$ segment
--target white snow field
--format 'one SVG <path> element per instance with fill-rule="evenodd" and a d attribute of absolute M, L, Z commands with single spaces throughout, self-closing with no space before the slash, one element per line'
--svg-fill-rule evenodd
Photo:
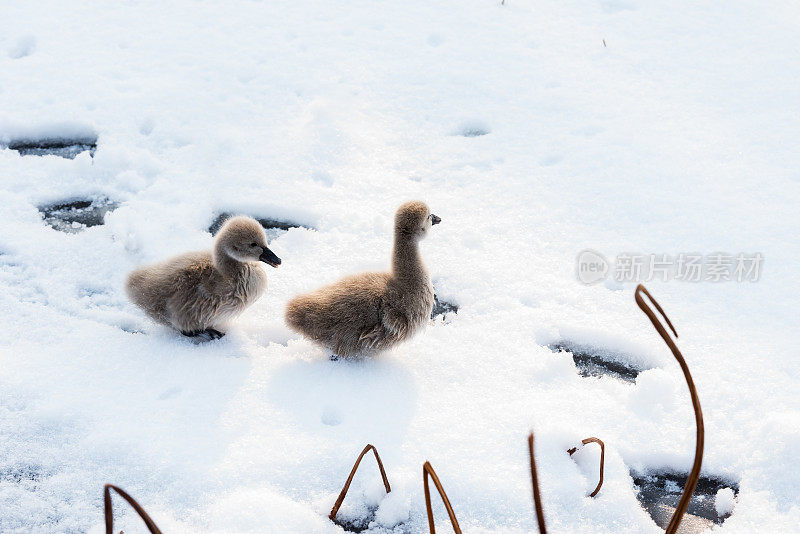
<path fill-rule="evenodd" d="M 326 517 L 361 448 L 373 442 L 382 456 L 393 490 L 386 498 L 373 460 L 366 456 L 340 514 L 374 533 L 426 533 L 422 462 L 432 461 L 466 533 L 536 532 L 525 438 L 535 429 L 539 477 L 549 530 L 556 533 L 662 532 L 638 501 L 632 473 L 688 473 L 694 455 L 695 427 L 687 388 L 677 363 L 633 300 L 634 282 L 584 285 L 576 279 L 576 256 L 587 247 L 603 254 L 760 253 L 765 258 L 758 282 L 645 282 L 670 316 L 699 391 L 707 430 L 703 472 L 737 489 L 711 494 L 708 508 L 731 513 L 713 532 L 797 532 L 800 521 L 800 330 L 797 318 L 800 254 L 800 5 L 786 1 L 506 0 L 417 1 L 2 1 L 0 17 L 0 533 L 103 533 L 102 486 L 112 481 L 141 501 L 165 533 L 343 532 Z M 388 268 L 394 209 L 406 199 L 423 199 L 442 220 L 421 247 L 439 297 L 461 307 L 405 345 L 366 362 L 337 361 L 284 327 L 283 308 L 290 297 L 359 270 Z M 268 291 L 219 341 L 196 343 L 150 321 L 124 297 L 123 278 L 136 265 L 212 245 L 208 227 L 220 212 L 243 213 L 305 225 L 272 233 L 270 245 L 284 264 L 268 271 Z M 588 348 L 644 370 L 633 382 L 580 375 L 570 355 L 547 348 L 559 342 Z M 81 199 L 111 203 L 102 225 L 57 230 L 45 223 L 39 208 Z M 596 499 L 587 496 L 597 483 L 599 452 L 593 445 L 571 457 L 565 451 L 592 434 L 606 442 L 605 482 Z M 135 512 L 116 499 L 117 531 L 145 532 Z M 433 507 L 440 532 L 452 530 L 438 496 Z M 47 144 L 78 144 L 60 155 L 36 155 Z"/>

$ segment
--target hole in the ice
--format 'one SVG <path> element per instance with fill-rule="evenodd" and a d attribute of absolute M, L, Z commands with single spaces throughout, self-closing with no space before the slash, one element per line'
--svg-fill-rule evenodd
<path fill-rule="evenodd" d="M 445 320 L 450 313 L 457 313 L 459 308 L 456 304 L 444 300 L 440 300 L 438 296 L 434 293 L 434 305 L 431 314 L 431 319 L 435 319 L 440 316 Z"/>
<path fill-rule="evenodd" d="M 118 207 L 118 203 L 106 198 L 98 198 L 94 199 L 82 199 L 60 202 L 43 206 L 38 208 L 43 217 L 44 222 L 56 230 L 68 233 L 77 233 L 89 227 L 103 225 L 105 215 Z"/>
<path fill-rule="evenodd" d="M 456 134 L 465 137 L 477 137 L 486 135 L 490 133 L 490 129 L 484 125 L 477 123 L 470 123 L 462 125 L 457 131 Z"/>
<path fill-rule="evenodd" d="M 456 128 L 452 132 L 453 135 L 465 137 L 477 137 L 486 135 L 492 132 L 491 130 L 485 122 L 479 119 L 467 119 L 467 120 L 460 122 Z"/>
<path fill-rule="evenodd" d="M 374 524 L 378 507 L 361 505 L 357 510 L 351 510 L 351 514 L 345 514 L 344 518 L 341 510 L 333 522 L 347 532 L 360 533 L 370 531 L 377 526 Z M 410 533 L 405 524 L 401 522 L 386 530 L 393 533 Z M 379 532 L 384 532 L 382 528 L 378 528 Z"/>
<path fill-rule="evenodd" d="M 549 349 L 555 352 L 566 352 L 571 354 L 580 375 L 584 377 L 596 377 L 609 376 L 630 383 L 635 383 L 637 376 L 645 370 L 630 363 L 627 355 L 607 350 L 576 343 L 566 340 L 562 340 L 548 345 Z"/>
<path fill-rule="evenodd" d="M 89 151 L 91 157 L 93 157 L 97 148 L 97 142 L 98 138 L 96 134 L 85 134 L 80 136 L 68 137 L 54 136 L 50 137 L 46 136 L 35 138 L 22 137 L 10 140 L 7 147 L 12 150 L 16 150 L 20 155 L 25 156 L 31 155 L 35 156 L 54 155 L 69 159 L 73 159 L 79 154 L 85 151 Z"/>
<path fill-rule="evenodd" d="M 631 476 L 637 489 L 637 499 L 658 525 L 666 529 L 678 503 L 688 475 L 671 472 L 653 472 L 639 473 L 631 470 Z M 700 532 L 716 524 L 721 525 L 731 514 L 729 507 L 723 506 L 724 513 L 720 514 L 716 504 L 718 491 L 730 489 L 735 497 L 740 489 L 737 484 L 719 477 L 701 476 L 689 504 L 687 512 L 681 522 L 680 532 L 689 533 Z"/>
<path fill-rule="evenodd" d="M 380 525 L 377 521 L 377 513 L 381 505 L 378 501 L 367 497 L 368 491 L 364 488 L 360 496 L 353 495 L 348 499 L 345 500 L 332 522 L 340 527 L 347 532 L 357 533 L 378 531 L 382 532 L 386 531 L 399 534 L 409 532 L 405 524 L 402 520 L 390 527 L 387 525 Z M 382 484 L 380 484 L 380 490 L 384 489 Z"/>
<path fill-rule="evenodd" d="M 269 239 L 272 240 L 284 231 L 288 231 L 291 228 L 301 228 L 314 229 L 310 226 L 298 223 L 292 221 L 284 220 L 268 217 L 261 217 L 253 216 L 265 230 Z M 215 236 L 225 221 L 236 214 L 225 212 L 221 212 L 214 220 L 208 228 L 209 233 Z"/>
<path fill-rule="evenodd" d="M 146 334 L 146 332 L 137 326 L 129 324 L 117 325 L 122 331 L 133 334 Z"/>
<path fill-rule="evenodd" d="M 32 481 L 36 482 L 41 480 L 43 476 L 41 467 L 28 465 L 14 466 L 0 467 L 0 481 L 5 481 L 17 483 L 21 483 L 23 481 Z"/>
<path fill-rule="evenodd" d="M 369 529 L 369 525 L 374 519 L 374 513 L 377 508 L 375 510 L 371 510 L 369 514 L 365 517 L 357 518 L 341 519 L 337 518 L 334 523 L 339 526 L 345 531 L 348 532 L 360 533 Z"/>
<path fill-rule="evenodd" d="M 369 505 L 363 501 L 349 504 L 345 502 L 343 507 L 339 510 L 336 517 L 333 522 L 347 532 L 359 533 L 368 530 L 370 525 L 375 519 L 375 515 L 378 507 Z"/>

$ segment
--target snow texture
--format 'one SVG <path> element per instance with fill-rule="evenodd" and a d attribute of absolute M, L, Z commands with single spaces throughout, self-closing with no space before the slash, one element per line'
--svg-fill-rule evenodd
<path fill-rule="evenodd" d="M 5 0 L 0 21 L 0 394 L 0 533 L 103 532 L 102 486 L 111 481 L 137 497 L 165 532 L 343 532 L 326 517 L 360 450 L 372 442 L 382 456 L 394 491 L 385 497 L 376 467 L 365 458 L 341 512 L 372 532 L 426 532 L 421 466 L 431 460 L 467 533 L 518 533 L 535 531 L 525 437 L 535 428 L 539 476 L 548 524 L 554 533 L 657 533 L 661 530 L 638 502 L 631 473 L 687 473 L 694 457 L 694 422 L 684 378 L 669 352 L 633 301 L 633 283 L 579 284 L 574 260 L 582 249 L 603 253 L 760 252 L 766 261 L 757 283 L 647 283 L 670 316 L 699 391 L 707 430 L 703 474 L 737 483 L 736 508 L 714 532 L 794 532 L 800 523 L 798 297 L 800 170 L 800 7 L 785 1 L 506 0 L 349 2 L 232 0 L 115 3 Z M 282 324 L 287 299 L 352 272 L 388 268 L 393 213 L 400 202 L 423 199 L 442 220 L 421 247 L 439 299 L 459 307 L 411 341 L 371 361 L 336 361 Z M 213 243 L 208 229 L 221 213 L 240 213 L 301 225 L 276 230 L 269 243 L 284 264 L 268 273 L 268 291 L 221 340 L 197 344 L 151 322 L 124 298 L 123 280 L 132 267 Z M 581 376 L 572 358 L 548 347 L 564 341 L 617 359 L 640 374 L 632 381 Z M 59 232 L 47 219 L 46 206 L 104 199 L 114 203 L 98 224 Z M 605 484 L 596 499 L 586 497 L 598 480 L 596 446 L 570 457 L 565 450 L 592 434 L 606 442 Z M 128 534 L 143 531 L 134 513 L 118 502 L 118 526 Z M 46 152 L 55 145 L 90 147 L 65 157 Z M 442 530 L 447 516 L 438 499 L 433 508 Z M 18 145 L 42 148 L 25 155 Z"/>
<path fill-rule="evenodd" d="M 722 488 L 717 492 L 714 505 L 716 511 L 719 516 L 725 516 L 731 514 L 734 508 L 734 491 L 730 488 Z"/>

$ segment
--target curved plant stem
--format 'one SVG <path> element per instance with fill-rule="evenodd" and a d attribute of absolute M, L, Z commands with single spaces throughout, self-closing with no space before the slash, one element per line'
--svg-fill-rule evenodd
<path fill-rule="evenodd" d="M 118 493 L 124 500 L 126 500 L 142 519 L 146 525 L 151 534 L 162 534 L 160 530 L 141 505 L 126 492 L 117 486 L 107 483 L 104 487 L 104 509 L 106 530 L 106 534 L 113 534 L 113 513 L 111 495 L 111 489 Z"/>
<path fill-rule="evenodd" d="M 366 453 L 370 450 L 372 450 L 376 459 L 387 494 L 391 492 L 391 488 L 381 460 L 376 448 L 371 444 L 367 444 L 358 457 L 340 493 L 329 515 L 329 519 L 334 521 L 339 510 L 345 498 L 360 463 Z"/>
<path fill-rule="evenodd" d="M 662 308 L 643 285 L 639 284 L 635 292 L 635 300 L 640 309 L 646 314 L 657 331 L 670 349 L 682 370 L 690 393 L 696 421 L 696 445 L 694 463 L 685 485 L 684 489 L 672 518 L 666 529 L 666 534 L 673 534 L 677 531 L 683 516 L 688 508 L 689 502 L 698 482 L 701 468 L 704 444 L 704 423 L 698 395 L 687 364 L 681 353 L 654 311 L 645 301 L 642 295 L 646 295 L 649 300 L 663 317 L 676 339 L 678 335 Z"/>
<path fill-rule="evenodd" d="M 603 483 L 604 471 L 604 453 L 605 451 L 604 442 L 598 438 L 594 437 L 590 437 L 582 440 L 582 444 L 585 445 L 589 443 L 595 443 L 599 444 L 601 451 L 600 462 L 599 481 L 596 487 L 593 491 L 589 496 L 594 497 L 597 495 L 601 488 Z M 574 454 L 577 450 L 577 448 L 572 448 L 567 451 L 570 455 Z"/>
<path fill-rule="evenodd" d="M 433 468 L 427 460 L 423 466 L 423 483 L 430 534 L 435 534 L 435 529 L 428 479 L 429 474 L 442 499 L 450 519 L 455 534 L 461 534 L 461 530 L 454 512 L 449 500 Z"/>
<path fill-rule="evenodd" d="M 534 452 L 534 435 L 532 431 L 528 438 L 532 482 L 534 505 L 540 534 L 546 534 L 546 527 L 540 493 Z"/>

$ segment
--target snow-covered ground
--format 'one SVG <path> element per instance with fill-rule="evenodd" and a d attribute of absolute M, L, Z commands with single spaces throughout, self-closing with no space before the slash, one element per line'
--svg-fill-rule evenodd
<path fill-rule="evenodd" d="M 367 457 L 341 512 L 347 518 L 373 517 L 371 532 L 426 532 L 421 465 L 431 460 L 466 532 L 535 532 L 526 447 L 527 432 L 536 430 L 538 467 L 548 525 L 553 532 L 660 532 L 638 501 L 630 472 L 689 471 L 694 451 L 694 423 L 681 371 L 633 299 L 634 283 L 583 285 L 575 277 L 576 255 L 587 247 L 605 254 L 762 253 L 764 262 L 759 282 L 647 282 L 673 321 L 699 391 L 707 428 L 703 473 L 738 484 L 737 496 L 722 493 L 716 508 L 733 511 L 718 532 L 795 532 L 800 521 L 800 337 L 797 316 L 800 215 L 800 7 L 787 1 L 507 0 L 352 2 L 272 1 L 77 2 L 6 0 L 0 9 L 0 146 L 50 137 L 98 142 L 94 155 L 36 157 L 0 147 L 0 532 L 102 532 L 102 484 L 115 482 L 139 498 L 165 532 L 341 532 L 326 516 L 357 455 L 367 442 L 378 446 L 394 490 L 386 499 L 372 460 Z M 461 308 L 392 353 L 362 363 L 335 362 L 283 326 L 283 307 L 289 297 L 354 271 L 387 268 L 394 208 L 406 199 L 423 199 L 442 220 L 422 246 L 438 295 Z M 308 225 L 280 233 L 270 244 L 284 265 L 268 272 L 269 290 L 220 341 L 196 344 L 150 322 L 126 300 L 121 283 L 133 266 L 211 244 L 208 226 L 224 210 Z M 546 346 L 563 341 L 618 353 L 645 370 L 634 383 L 579 376 L 571 358 Z M 120 204 L 101 225 L 70 234 L 46 226 L 37 207 L 80 198 L 106 198 Z M 596 499 L 585 496 L 596 485 L 598 451 L 590 447 L 571 458 L 565 450 L 591 434 L 607 445 L 605 483 Z M 119 522 L 126 533 L 143 531 L 137 517 L 119 504 Z M 435 504 L 441 531 L 448 531 L 443 506 Z"/>

